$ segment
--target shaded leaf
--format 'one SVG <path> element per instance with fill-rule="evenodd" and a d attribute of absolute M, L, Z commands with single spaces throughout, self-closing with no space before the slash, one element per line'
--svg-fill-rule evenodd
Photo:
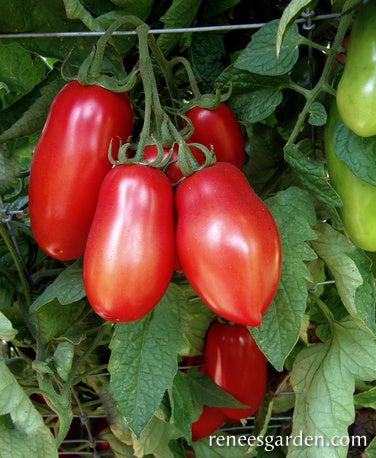
<path fill-rule="evenodd" d="M 76 261 L 64 270 L 43 292 L 33 303 L 31 307 L 31 312 L 36 312 L 41 307 L 56 298 L 62 305 L 70 304 L 79 300 L 86 296 L 86 295 L 83 285 L 81 261 Z"/>
<path fill-rule="evenodd" d="M 0 312 L 0 339 L 5 341 L 9 341 L 14 339 L 15 338 L 17 334 L 17 330 L 14 329 L 11 322 L 4 314 Z"/>
<path fill-rule="evenodd" d="M 334 149 L 337 156 L 346 164 L 353 174 L 370 184 L 376 187 L 376 136 L 368 137 L 364 138 L 357 135 L 347 128 L 342 121 L 338 121 L 334 130 L 333 139 Z"/>
<path fill-rule="evenodd" d="M 375 333 L 374 315 L 375 313 L 375 291 L 374 280 L 371 267 L 371 262 L 367 257 L 363 251 L 358 248 L 342 234 L 333 229 L 329 224 L 322 223 L 317 225 L 317 239 L 312 241 L 312 245 L 318 255 L 325 263 L 336 282 L 336 287 L 339 295 L 349 314 L 361 320 Z"/>
<path fill-rule="evenodd" d="M 317 457 L 319 452 L 327 457 L 345 458 L 347 453 L 346 447 L 331 447 L 331 441 L 336 437 L 346 437 L 348 433 L 348 427 L 353 422 L 355 414 L 353 399 L 355 380 L 374 380 L 376 376 L 376 342 L 373 336 L 350 316 L 340 322 L 333 322 L 331 340 L 324 344 L 316 344 L 309 347 L 300 352 L 295 361 L 291 377 L 291 381 L 296 397 L 296 402 L 294 411 L 292 436 L 301 434 L 305 437 L 323 437 L 324 445 L 319 444 L 315 447 L 307 447 L 304 443 L 298 447 L 290 443 L 289 456 L 303 458 Z"/>
<path fill-rule="evenodd" d="M 313 205 L 308 195 L 299 188 L 291 187 L 266 201 L 277 223 L 282 243 L 282 272 L 277 292 L 274 300 L 263 316 L 261 325 L 250 330 L 257 343 L 273 366 L 278 370 L 282 370 L 285 360 L 298 340 L 302 321 L 306 307 L 308 295 L 306 281 L 311 277 L 306 262 L 314 260 L 316 255 L 306 242 L 317 237 L 311 226 L 315 223 L 316 219 Z"/>
<path fill-rule="evenodd" d="M 284 36 L 292 20 L 300 13 L 303 8 L 309 4 L 313 0 L 291 0 L 287 6 L 284 10 L 279 23 L 277 35 L 276 46 L 276 52 L 278 56 L 281 51 L 282 44 Z"/>
<path fill-rule="evenodd" d="M 45 426 L 42 418 L 8 369 L 4 362 L 0 361 L 0 419 L 1 456 L 11 456 L 12 458 L 37 457 L 46 457 L 53 458 L 58 456 L 54 438 L 49 428 Z"/>
<path fill-rule="evenodd" d="M 180 330 L 178 305 L 169 299 L 169 289 L 158 305 L 147 315 L 143 318 L 134 322 L 116 324 L 115 332 L 110 344 L 111 354 L 109 363 L 110 381 L 120 413 L 125 417 L 130 428 L 139 436 L 153 416 L 159 405 L 166 390 L 171 387 L 177 370 L 177 355 L 186 344 Z"/>
<path fill-rule="evenodd" d="M 298 58 L 299 54 L 298 46 L 303 38 L 299 35 L 297 25 L 294 23 L 289 27 L 284 38 L 279 57 L 276 53 L 276 44 L 277 32 L 279 25 L 279 20 L 274 20 L 267 23 L 253 35 L 251 41 L 238 57 L 235 62 L 235 67 L 244 70 L 262 75 L 281 75 L 285 74 L 292 69 Z"/>

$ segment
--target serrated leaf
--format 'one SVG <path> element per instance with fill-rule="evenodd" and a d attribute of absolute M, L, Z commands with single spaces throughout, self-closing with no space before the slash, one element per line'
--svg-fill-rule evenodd
<path fill-rule="evenodd" d="M 32 134 L 41 129 L 45 122 L 49 108 L 53 99 L 62 87 L 65 82 L 60 78 L 51 81 L 41 87 L 39 91 L 40 95 L 35 101 L 27 110 L 23 112 L 22 116 L 16 121 L 6 130 L 0 134 L 0 143 L 2 143 L 14 139 Z"/>
<path fill-rule="evenodd" d="M 9 341 L 13 340 L 16 336 L 18 331 L 14 329 L 11 322 L 4 314 L 0 312 L 0 339 L 5 341 Z"/>
<path fill-rule="evenodd" d="M 74 302 L 70 304 L 62 305 L 55 298 L 52 301 L 47 303 L 40 307 L 31 315 L 34 321 L 38 330 L 38 337 L 42 340 L 40 341 L 48 342 L 55 338 L 63 337 L 74 344 L 78 344 L 85 336 L 81 321 L 85 315 L 85 310 L 87 306 L 86 302 L 82 301 Z"/>
<path fill-rule="evenodd" d="M 327 120 L 327 115 L 326 111 L 324 107 L 321 103 L 317 102 L 314 102 L 310 107 L 310 115 L 308 119 L 308 121 L 311 125 L 318 126 L 322 126 L 326 124 Z"/>
<path fill-rule="evenodd" d="M 193 411 L 191 395 L 187 378 L 179 371 L 177 371 L 172 387 L 168 390 L 171 407 L 171 416 L 170 423 L 174 425 L 183 435 L 188 441 L 191 436 L 191 428 L 190 428 L 192 421 Z"/>
<path fill-rule="evenodd" d="M 313 0 L 291 0 L 287 6 L 284 10 L 279 23 L 277 35 L 276 46 L 276 52 L 278 56 L 280 55 L 282 43 L 285 34 L 287 29 L 291 23 L 292 20 L 300 13 L 303 8 L 309 4 Z"/>
<path fill-rule="evenodd" d="M 320 456 L 345 458 L 347 453 L 346 447 L 331 447 L 331 442 L 334 437 L 346 437 L 348 433 L 348 427 L 353 422 L 355 414 L 353 399 L 355 380 L 374 380 L 376 376 L 376 342 L 374 336 L 352 318 L 348 317 L 342 321 L 332 323 L 332 337 L 329 343 L 321 344 L 315 344 L 301 351 L 298 355 L 294 364 L 290 380 L 296 396 L 296 401 L 294 411 L 292 436 L 301 434 L 305 437 L 323 437 L 325 446 L 307 447 L 303 442 L 302 446 L 296 447 L 290 442 L 289 457 L 296 458 L 307 458 Z"/>
<path fill-rule="evenodd" d="M 273 113 L 276 107 L 281 103 L 283 96 L 282 91 L 277 88 L 267 88 L 265 89 L 260 89 L 255 91 L 232 96 L 229 103 L 237 117 L 242 123 L 251 124 L 263 120 Z"/>
<path fill-rule="evenodd" d="M 338 293 L 349 314 L 361 320 L 373 331 L 375 331 L 374 319 L 375 309 L 375 292 L 374 281 L 371 267 L 371 263 L 363 251 L 358 248 L 341 233 L 338 232 L 329 225 L 325 223 L 318 223 L 316 231 L 318 236 L 317 239 L 312 241 L 312 245 L 319 257 L 325 262 L 327 267 L 335 280 Z"/>
<path fill-rule="evenodd" d="M 376 136 L 368 137 L 365 138 L 358 136 L 345 126 L 342 121 L 338 121 L 334 130 L 333 139 L 335 154 L 348 166 L 352 173 L 370 184 L 376 187 Z"/>
<path fill-rule="evenodd" d="M 231 89 L 231 95 L 241 94 L 245 92 L 250 92 L 262 89 L 271 88 L 281 88 L 288 87 L 292 79 L 287 75 L 277 75 L 279 76 L 261 75 L 256 73 L 252 73 L 246 70 L 242 70 L 236 67 L 232 64 L 223 71 L 218 77 L 216 81 L 216 84 L 221 86 L 223 93 Z"/>
<path fill-rule="evenodd" d="M 182 350 L 181 355 L 188 356 L 198 355 L 203 353 L 205 336 L 209 325 L 215 315 L 197 296 L 189 284 L 174 285 L 176 284 L 170 286 L 170 298 L 179 308 L 179 313 L 180 327 L 183 335 L 186 340 L 186 346 Z"/>
<path fill-rule="evenodd" d="M 376 458 L 376 437 L 374 437 L 368 446 L 365 451 L 367 458 Z"/>
<path fill-rule="evenodd" d="M 275 299 L 263 316 L 262 324 L 258 327 L 250 328 L 251 332 L 259 346 L 273 366 L 278 370 L 282 370 L 285 360 L 298 340 L 308 296 L 306 280 L 310 278 L 310 273 L 305 262 L 314 260 L 316 255 L 306 242 L 314 240 L 317 236 L 311 227 L 317 221 L 313 205 L 307 193 L 297 187 L 292 187 L 284 191 L 279 192 L 276 196 L 266 201 L 277 223 L 282 243 L 282 268 L 281 277 Z"/>
<path fill-rule="evenodd" d="M 0 109 L 4 109 L 8 107 L 33 89 L 37 84 L 43 80 L 46 72 L 46 67 L 41 58 L 37 57 L 33 59 L 30 53 L 15 43 L 0 43 L 0 73 L 2 83 L 6 85 L 6 90 L 0 98 L 1 105 Z"/>
<path fill-rule="evenodd" d="M 180 329 L 179 314 L 179 307 L 173 300 L 169 300 L 171 288 L 151 313 L 141 319 L 134 322 L 116 324 L 114 335 L 110 343 L 111 355 L 109 363 L 110 383 L 120 412 L 125 418 L 130 428 L 139 436 L 153 416 L 159 405 L 166 390 L 171 387 L 177 370 L 177 355 L 186 344 Z"/>
<path fill-rule="evenodd" d="M 188 27 L 192 22 L 196 16 L 199 7 L 201 3 L 201 0 L 173 0 L 167 11 L 160 19 L 164 25 L 164 28 L 179 28 Z M 169 33 L 167 34 L 162 34 L 158 37 L 157 41 L 163 53 L 167 55 L 171 52 L 173 48 L 181 38 L 181 34 L 177 33 Z"/>
<path fill-rule="evenodd" d="M 372 388 L 366 391 L 359 393 L 354 396 L 354 401 L 355 405 L 364 407 L 369 408 L 376 409 L 376 387 L 372 387 Z"/>
<path fill-rule="evenodd" d="M 216 79 L 224 69 L 224 57 L 226 54 L 223 37 L 225 33 L 221 32 L 213 32 L 211 33 L 195 33 L 192 35 L 191 44 L 189 48 L 189 60 L 198 83 L 202 89 L 202 92 L 211 92 Z"/>
<path fill-rule="evenodd" d="M 289 145 L 285 148 L 285 158 L 286 160 L 294 170 L 304 187 L 314 195 L 319 201 L 329 205 L 338 207 L 342 205 L 342 203 L 337 193 L 330 185 L 327 178 L 323 162 L 311 159 L 312 149 L 312 144 L 309 139 L 305 139 L 297 144 Z"/>
<path fill-rule="evenodd" d="M 56 369 L 58 374 L 62 380 L 67 381 L 72 366 L 74 354 L 74 347 L 72 343 L 65 341 L 59 343 L 55 351 L 53 356 Z"/>
<path fill-rule="evenodd" d="M 69 304 L 78 301 L 86 296 L 86 294 L 83 286 L 81 261 L 76 261 L 64 270 L 43 292 L 33 303 L 31 307 L 31 312 L 36 312 L 39 308 L 55 299 L 56 298 L 62 305 Z"/>
<path fill-rule="evenodd" d="M 4 362 L 0 361 L 0 418 L 3 420 L 7 417 L 7 421 L 0 421 L 1 456 L 8 456 L 13 458 L 36 457 L 46 457 L 53 458 L 58 456 L 57 450 L 54 438 L 48 427 L 44 425 L 43 419 L 9 370 Z"/>
<path fill-rule="evenodd" d="M 238 458 L 254 456 L 249 454 L 246 446 L 237 444 L 232 442 L 232 437 L 221 430 L 220 434 L 212 434 L 209 438 L 205 438 L 198 441 L 192 443 L 192 446 L 195 452 L 197 457 L 214 458 Z M 232 446 L 226 446 L 227 436 L 229 439 L 229 443 Z"/>
<path fill-rule="evenodd" d="M 181 436 L 181 432 L 173 425 L 170 424 L 165 421 L 154 416 L 141 434 L 139 438 L 135 437 L 132 442 L 134 453 L 136 457 L 155 456 L 166 458 L 175 458 L 175 457 L 172 451 L 169 447 L 169 442 L 176 439 Z"/>
<path fill-rule="evenodd" d="M 195 367 L 188 371 L 187 378 L 187 382 L 189 383 L 192 399 L 200 405 L 216 406 L 223 407 L 244 408 L 246 406 L 236 399 L 230 394 L 221 388 L 208 376 L 197 371 Z"/>
<path fill-rule="evenodd" d="M 303 38 L 299 35 L 297 26 L 294 22 L 287 30 L 281 47 L 280 56 L 276 55 L 276 46 L 277 32 L 279 25 L 279 21 L 277 19 L 267 23 L 253 35 L 251 41 L 243 51 L 239 55 L 234 64 L 236 68 L 263 75 L 282 75 L 288 73 L 296 63 L 299 55 L 298 47 Z"/>

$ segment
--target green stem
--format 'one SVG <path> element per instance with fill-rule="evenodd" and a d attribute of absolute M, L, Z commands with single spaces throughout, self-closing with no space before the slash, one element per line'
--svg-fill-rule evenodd
<path fill-rule="evenodd" d="M 332 66 L 335 60 L 337 51 L 340 49 L 342 42 L 352 18 L 351 14 L 342 15 L 332 47 L 328 53 L 328 57 L 325 63 L 323 71 L 320 78 L 315 87 L 310 90 L 300 91 L 306 98 L 306 102 L 300 114 L 287 142 L 286 146 L 294 144 L 299 135 L 302 126 L 313 102 L 317 99 L 318 95 L 322 92 L 328 92 L 333 94 L 333 90 L 330 86 L 328 82 Z M 346 5 L 354 0 L 349 0 L 344 7 L 344 11 L 348 10 Z"/>
<path fill-rule="evenodd" d="M 332 330 L 333 328 L 334 316 L 326 304 L 318 297 L 312 293 L 309 293 L 309 296 L 312 301 L 316 303 L 316 304 L 320 309 L 323 313 L 329 324 Z"/>
<path fill-rule="evenodd" d="M 198 87 L 196 79 L 194 75 L 194 73 L 189 62 L 186 58 L 180 56 L 172 59 L 171 58 L 170 64 L 172 67 L 178 64 L 182 64 L 184 67 L 190 82 L 190 85 L 195 99 L 200 100 L 202 95 Z"/>
<path fill-rule="evenodd" d="M 23 268 L 22 263 L 12 242 L 5 228 L 3 223 L 0 223 L 0 235 L 3 239 L 6 246 L 11 256 L 16 267 L 19 278 L 21 283 L 22 289 L 23 294 L 28 308 L 30 307 L 32 301 L 31 300 L 30 288 Z"/>

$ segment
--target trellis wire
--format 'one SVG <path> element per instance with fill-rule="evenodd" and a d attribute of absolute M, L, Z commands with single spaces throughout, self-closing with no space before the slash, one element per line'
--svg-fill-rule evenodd
<path fill-rule="evenodd" d="M 239 30 L 256 29 L 260 28 L 266 24 L 264 21 L 259 23 L 227 25 L 207 26 L 202 26 L 182 28 L 171 28 L 151 29 L 147 32 L 150 34 L 164 34 L 185 33 L 189 32 L 193 33 L 202 32 L 232 31 Z M 13 33 L 0 33 L 0 39 L 12 39 L 35 38 L 53 38 L 86 37 L 97 37 L 103 35 L 105 31 L 75 31 L 71 32 L 35 32 Z M 339 13 L 324 14 L 316 16 L 313 10 L 310 10 L 310 14 L 305 17 L 303 12 L 302 14 L 303 18 L 296 19 L 295 23 L 302 24 L 309 23 L 312 21 L 317 21 L 339 17 Z M 123 31 L 116 31 L 112 34 L 115 36 L 124 36 L 135 35 L 138 33 L 134 30 L 127 30 Z"/>

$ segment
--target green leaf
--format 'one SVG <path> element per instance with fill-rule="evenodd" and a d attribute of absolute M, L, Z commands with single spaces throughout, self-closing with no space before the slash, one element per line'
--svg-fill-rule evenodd
<path fill-rule="evenodd" d="M 219 76 L 224 69 L 224 58 L 226 54 L 223 37 L 224 37 L 224 32 L 213 32 L 211 33 L 196 33 L 192 34 L 191 43 L 189 49 L 189 59 L 197 81 L 200 87 L 202 92 L 212 92 L 216 78 Z"/>
<path fill-rule="evenodd" d="M 353 422 L 355 414 L 353 399 L 355 380 L 374 380 L 376 376 L 376 340 L 369 332 L 352 318 L 348 317 L 342 321 L 332 323 L 332 337 L 330 341 L 324 344 L 315 344 L 305 349 L 299 353 L 295 361 L 290 379 L 296 396 L 296 402 L 294 412 L 292 437 L 301 434 L 305 437 L 323 437 L 325 446 L 308 447 L 303 444 L 297 448 L 290 442 L 289 455 L 293 458 L 307 458 L 320 456 L 346 458 L 347 451 L 345 447 L 332 447 L 331 442 L 334 437 L 346 437 L 348 433 L 348 427 Z"/>
<path fill-rule="evenodd" d="M 322 126 L 326 124 L 327 120 L 327 115 L 326 111 L 324 107 L 321 103 L 317 102 L 314 102 L 310 107 L 310 115 L 308 120 L 311 125 L 318 126 Z"/>
<path fill-rule="evenodd" d="M 285 33 L 294 18 L 300 13 L 303 8 L 309 4 L 313 0 L 291 0 L 290 2 L 284 10 L 279 23 L 277 35 L 276 46 L 276 52 L 278 56 L 281 51 L 282 44 Z"/>
<path fill-rule="evenodd" d="M 0 361 L 0 426 L 1 448 L 0 455 L 14 458 L 35 457 L 46 457 L 53 458 L 58 456 L 54 438 L 48 427 L 44 425 L 42 418 L 8 369 L 4 362 Z"/>
<path fill-rule="evenodd" d="M 332 206 L 338 207 L 342 205 L 342 203 L 338 195 L 330 185 L 327 178 L 323 162 L 311 158 L 312 152 L 312 142 L 308 139 L 304 139 L 297 144 L 289 145 L 285 148 L 285 158 L 286 160 L 294 170 L 303 186 L 315 196 L 319 201 Z"/>
<path fill-rule="evenodd" d="M 134 453 L 136 457 L 157 456 L 167 458 L 175 458 L 175 457 L 172 451 L 169 447 L 169 442 L 179 438 L 181 435 L 180 431 L 173 425 L 155 416 L 154 416 L 138 438 L 133 438 L 132 444 L 134 449 Z"/>
<path fill-rule="evenodd" d="M 278 370 L 282 370 L 284 362 L 298 340 L 308 296 L 306 281 L 311 277 L 305 262 L 314 260 L 316 255 L 306 242 L 312 240 L 317 237 L 311 226 L 315 223 L 316 219 L 313 205 L 308 195 L 302 189 L 291 187 L 266 201 L 275 219 L 279 229 L 282 245 L 282 271 L 277 293 L 273 302 L 263 316 L 263 320 L 260 326 L 250 329 L 259 346 L 273 366 Z"/>
<path fill-rule="evenodd" d="M 4 314 L 0 312 L 0 339 L 2 340 L 9 341 L 13 340 L 16 336 L 18 331 L 13 328 L 12 324 Z"/>
<path fill-rule="evenodd" d="M 70 341 L 74 344 L 78 344 L 85 336 L 85 330 L 83 326 L 83 321 L 87 313 L 87 303 L 84 301 L 80 301 L 69 304 L 63 305 L 55 299 L 39 307 L 32 315 L 32 317 L 38 330 L 38 337 L 42 340 L 40 341 L 48 342 L 56 338 L 63 338 Z"/>
<path fill-rule="evenodd" d="M 255 91 L 232 96 L 229 103 L 238 119 L 243 123 L 250 124 L 263 120 L 273 113 L 276 107 L 281 103 L 283 96 L 282 91 L 277 88 L 267 88 L 265 89 L 260 89 Z"/>
<path fill-rule="evenodd" d="M 335 128 L 333 136 L 334 149 L 337 156 L 347 164 L 352 173 L 370 184 L 376 187 L 376 136 L 368 137 L 365 138 L 358 136 L 345 126 L 342 121 L 338 121 Z"/>
<path fill-rule="evenodd" d="M 0 86 L 0 109 L 5 109 L 29 92 L 45 77 L 46 67 L 43 61 L 38 57 L 33 59 L 30 53 L 15 43 L 7 43 L 5 44 L 0 42 L 0 78 L 2 82 L 2 89 Z"/>
<path fill-rule="evenodd" d="M 376 437 L 374 437 L 368 447 L 367 447 L 365 451 L 367 458 L 376 458 Z"/>
<path fill-rule="evenodd" d="M 198 355 L 203 353 L 205 336 L 210 323 L 215 315 L 197 296 L 189 284 L 179 284 L 181 285 L 170 284 L 169 297 L 172 302 L 178 305 L 179 309 L 179 317 L 181 330 L 186 342 L 185 348 L 182 349 L 181 355 L 188 356 Z"/>
<path fill-rule="evenodd" d="M 235 67 L 244 70 L 262 75 L 282 75 L 288 73 L 297 61 L 299 54 L 298 46 L 302 41 L 302 37 L 299 35 L 297 26 L 294 22 L 288 29 L 282 44 L 280 55 L 277 58 L 276 49 L 276 42 L 279 20 L 273 20 L 265 25 L 253 35 L 251 41 L 238 57 L 235 62 Z"/>
<path fill-rule="evenodd" d="M 374 317 L 375 315 L 375 291 L 374 280 L 371 267 L 371 262 L 362 250 L 358 248 L 340 232 L 338 232 L 329 225 L 325 223 L 318 223 L 316 231 L 318 238 L 312 241 L 312 245 L 317 254 L 326 264 L 336 283 L 336 287 L 339 295 L 349 314 L 363 321 L 371 330 L 375 331 Z"/>
<path fill-rule="evenodd" d="M 268 88 L 272 89 L 288 87 L 292 79 L 287 75 L 280 75 L 276 76 L 262 75 L 245 70 L 241 70 L 232 64 L 223 71 L 216 80 L 216 84 L 222 87 L 222 91 L 225 92 L 231 89 L 231 95 L 241 94 L 245 92 L 250 92 Z"/>
<path fill-rule="evenodd" d="M 186 377 L 178 370 L 174 379 L 172 387 L 168 390 L 171 407 L 171 416 L 170 423 L 174 425 L 183 435 L 189 441 L 191 437 L 191 426 L 193 414 L 192 400 L 188 382 Z"/>
<path fill-rule="evenodd" d="M 76 261 L 64 270 L 43 292 L 33 303 L 30 310 L 35 313 L 39 308 L 55 299 L 55 298 L 63 305 L 78 301 L 86 296 L 86 295 L 83 285 L 81 261 Z"/>
<path fill-rule="evenodd" d="M 65 82 L 60 78 L 48 81 L 48 82 L 38 89 L 38 98 L 31 104 L 29 108 L 24 111 L 20 118 L 16 121 L 6 130 L 0 134 L 0 143 L 2 143 L 14 139 L 32 134 L 42 129 L 46 119 L 48 111 L 53 99 L 61 88 Z"/>
<path fill-rule="evenodd" d="M 171 387 L 177 370 L 177 355 L 186 344 L 180 329 L 178 304 L 169 299 L 172 290 L 170 288 L 155 309 L 143 318 L 134 322 L 116 324 L 114 335 L 110 343 L 111 355 L 109 363 L 109 371 L 111 375 L 110 383 L 120 412 L 136 435 L 139 436 L 153 416 L 159 405 L 166 390 Z"/>
<path fill-rule="evenodd" d="M 355 405 L 373 409 L 376 410 L 376 387 L 372 387 L 372 388 L 366 391 L 359 393 L 354 396 L 354 401 Z"/>
<path fill-rule="evenodd" d="M 236 399 L 230 394 L 221 388 L 208 376 L 197 371 L 196 368 L 191 368 L 187 374 L 187 379 L 190 388 L 192 399 L 200 405 L 216 406 L 223 407 L 244 408 L 246 406 Z"/>
<path fill-rule="evenodd" d="M 205 438 L 192 443 L 192 445 L 197 457 L 214 458 L 237 458 L 255 456 L 247 454 L 247 446 L 237 444 L 233 442 L 233 437 L 224 432 L 221 431 L 215 434 L 212 434 L 209 438 Z M 228 445 L 226 444 L 228 439 Z"/>
<path fill-rule="evenodd" d="M 201 3 L 201 0 L 173 0 L 168 10 L 160 19 L 164 25 L 164 28 L 182 28 L 190 26 L 196 16 L 199 7 Z M 177 33 L 165 33 L 167 34 L 162 34 L 158 37 L 157 42 L 164 54 L 168 55 L 181 38 L 181 34 Z"/>
<path fill-rule="evenodd" d="M 68 379 L 69 373 L 72 367 L 73 360 L 74 354 L 74 347 L 72 343 L 65 341 L 58 344 L 54 353 L 54 363 L 58 374 L 62 380 L 67 381 Z"/>

